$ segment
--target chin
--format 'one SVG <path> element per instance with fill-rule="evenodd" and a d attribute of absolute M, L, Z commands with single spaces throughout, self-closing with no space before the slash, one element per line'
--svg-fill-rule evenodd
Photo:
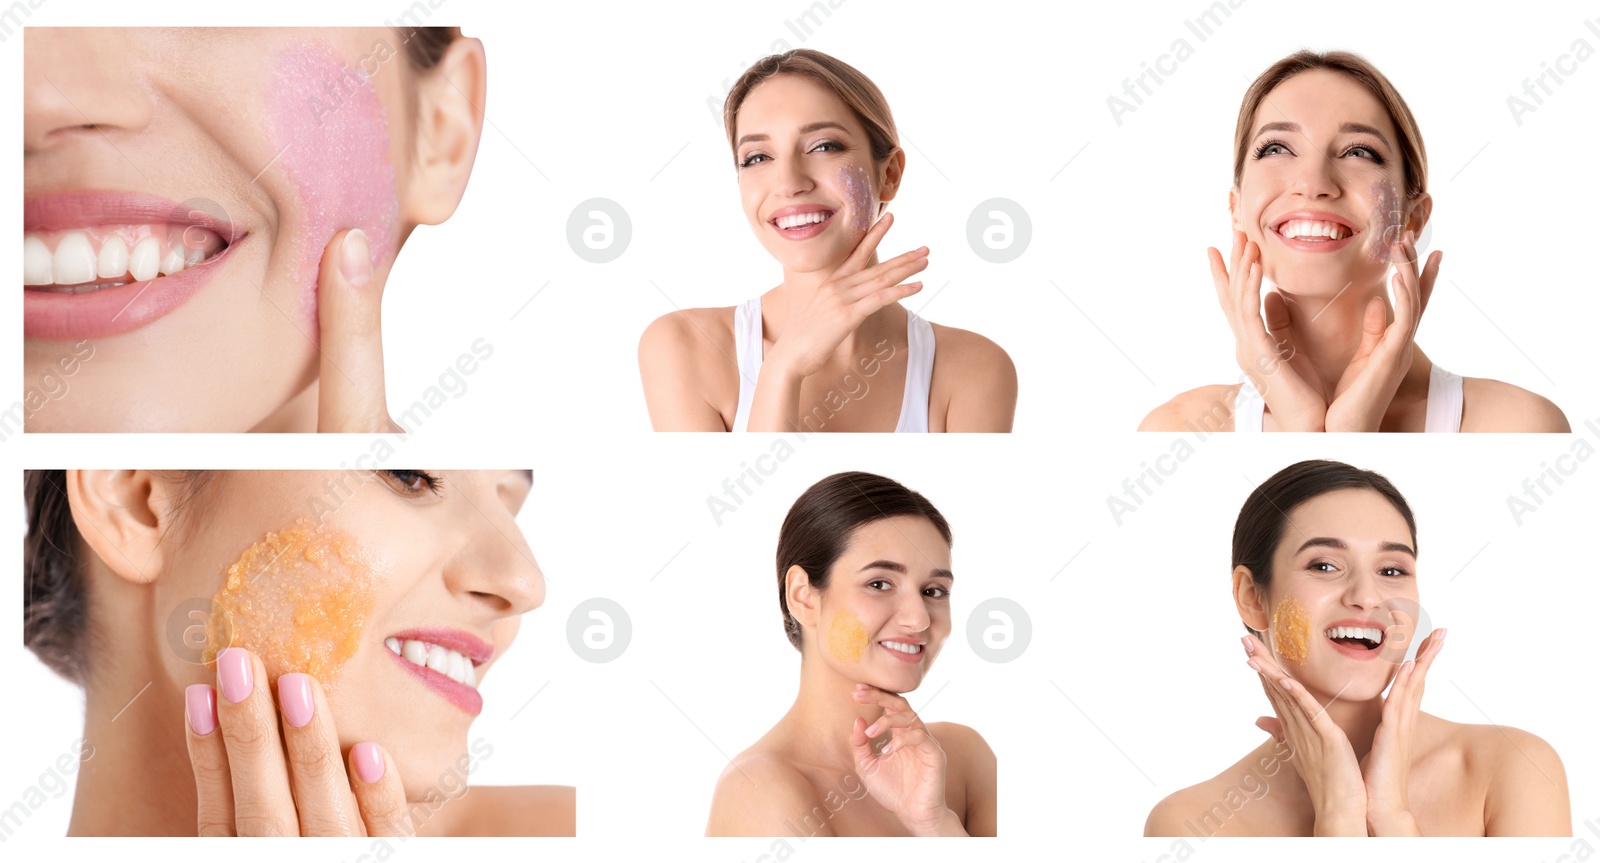
<path fill-rule="evenodd" d="M 1367 272 L 1367 268 L 1340 267 L 1331 261 L 1324 265 L 1304 261 L 1286 262 L 1280 261 L 1275 265 L 1268 263 L 1264 269 L 1264 277 L 1282 292 L 1297 297 L 1331 299 L 1355 283 L 1361 283 L 1381 278 L 1382 272 Z"/>

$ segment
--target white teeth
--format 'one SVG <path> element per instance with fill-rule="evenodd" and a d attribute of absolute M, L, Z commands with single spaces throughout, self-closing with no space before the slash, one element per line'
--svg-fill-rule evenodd
<path fill-rule="evenodd" d="M 1334 639 L 1344 638 L 1353 639 L 1364 639 L 1373 643 L 1382 645 L 1384 633 L 1381 629 L 1366 627 L 1333 626 L 1324 631 L 1326 637 Z"/>
<path fill-rule="evenodd" d="M 788 229 L 824 221 L 832 214 L 819 211 L 810 213 L 780 217 L 775 222 L 780 229 Z"/>
<path fill-rule="evenodd" d="M 889 649 L 908 654 L 918 654 L 922 652 L 923 646 L 919 644 L 910 644 L 901 642 L 885 641 L 881 641 L 879 644 Z"/>
<path fill-rule="evenodd" d="M 114 235 L 102 243 L 97 259 L 97 274 L 102 279 L 114 279 L 122 276 L 128 272 L 129 251 L 126 242 L 119 236 Z"/>
<path fill-rule="evenodd" d="M 135 281 L 146 281 L 154 278 L 159 274 L 160 260 L 159 240 L 152 236 L 147 236 L 137 242 L 129 253 L 128 272 Z"/>
<path fill-rule="evenodd" d="M 35 236 L 26 236 L 24 242 L 24 268 L 23 281 L 24 285 L 54 285 L 53 272 L 53 256 L 43 240 Z"/>
<path fill-rule="evenodd" d="M 94 248 L 86 234 L 74 231 L 62 235 L 58 241 L 53 258 L 53 274 L 56 284 L 71 285 L 87 283 L 95 280 L 97 263 Z"/>
<path fill-rule="evenodd" d="M 428 668 L 467 686 L 477 688 L 477 676 L 471 660 L 454 650 L 416 640 L 385 639 L 386 646 L 412 664 Z"/>
<path fill-rule="evenodd" d="M 160 262 L 159 269 L 160 275 L 171 275 L 183 271 L 186 266 L 185 260 L 176 248 L 171 248 Z"/>
<path fill-rule="evenodd" d="M 1342 239 L 1351 235 L 1350 229 L 1338 223 L 1328 221 L 1292 220 L 1282 224 L 1279 228 L 1279 233 L 1286 237 L 1293 239 L 1302 239 L 1315 237 L 1333 240 Z"/>

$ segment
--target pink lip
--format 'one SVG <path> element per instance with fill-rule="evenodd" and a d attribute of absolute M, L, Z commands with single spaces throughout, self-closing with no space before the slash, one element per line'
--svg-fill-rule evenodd
<path fill-rule="evenodd" d="M 778 234 L 786 239 L 798 241 L 813 238 L 830 226 L 837 209 L 817 204 L 804 204 L 780 208 L 769 215 L 768 222 Z M 813 223 L 801 228 L 785 230 L 777 227 L 777 219 L 784 217 L 818 212 L 827 213 L 828 217 L 821 222 Z"/>
<path fill-rule="evenodd" d="M 885 647 L 883 649 L 894 658 L 903 662 L 914 664 L 922 662 L 927 652 L 925 642 L 909 639 L 892 639 L 880 639 L 879 642 L 888 642 L 912 645 L 922 645 L 923 650 L 915 654 L 908 654 Z M 882 643 L 877 646 L 882 647 Z"/>
<path fill-rule="evenodd" d="M 483 699 L 478 690 L 460 683 L 441 673 L 413 663 L 385 647 L 387 653 L 431 690 L 473 717 L 477 717 L 483 710 Z M 472 662 L 475 668 L 488 662 L 494 655 L 494 645 L 461 630 L 434 628 L 423 628 L 394 633 L 390 637 L 403 641 L 412 640 L 430 643 L 456 651 Z"/>
<path fill-rule="evenodd" d="M 134 330 L 168 314 L 199 292 L 218 270 L 226 257 L 247 236 L 236 225 L 165 199 L 142 194 L 95 191 L 80 191 L 29 197 L 24 200 L 23 231 L 49 231 L 110 224 L 136 224 L 157 222 L 194 224 L 217 233 L 230 243 L 223 251 L 205 263 L 186 268 L 181 273 L 81 294 L 70 294 L 24 290 L 24 337 L 47 340 L 70 340 L 108 336 Z"/>
<path fill-rule="evenodd" d="M 1279 215 L 1271 222 L 1269 233 L 1282 243 L 1292 249 L 1310 252 L 1332 252 L 1344 249 L 1359 237 L 1360 233 L 1356 226 L 1347 219 L 1334 213 L 1323 211 L 1296 211 Z M 1317 240 L 1291 239 L 1278 232 L 1284 223 L 1294 220 L 1323 221 L 1336 223 L 1350 231 L 1350 235 L 1340 240 Z"/>

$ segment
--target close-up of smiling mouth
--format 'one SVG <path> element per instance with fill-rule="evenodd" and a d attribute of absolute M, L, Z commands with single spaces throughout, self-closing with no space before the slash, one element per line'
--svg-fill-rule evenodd
<path fill-rule="evenodd" d="M 809 239 L 821 233 L 831 222 L 837 210 L 820 205 L 809 204 L 785 207 L 776 211 L 768 218 L 768 222 L 776 229 L 780 236 L 793 240 Z"/>
<path fill-rule="evenodd" d="M 925 642 L 903 639 L 887 639 L 876 642 L 879 646 L 887 650 L 894 659 L 909 663 L 916 663 L 921 662 L 925 651 Z"/>
<path fill-rule="evenodd" d="M 151 196 L 110 192 L 76 192 L 32 197 L 24 201 L 23 278 L 25 293 L 25 335 L 30 338 L 65 339 L 110 335 L 135 329 L 177 308 L 205 284 L 220 259 L 244 237 L 233 224 L 194 208 Z"/>
<path fill-rule="evenodd" d="M 1375 621 L 1350 619 L 1339 621 L 1325 629 L 1323 634 L 1340 653 L 1359 660 L 1369 660 L 1380 655 L 1385 636 L 1385 628 Z"/>
<path fill-rule="evenodd" d="M 495 652 L 492 645 L 466 632 L 446 629 L 418 629 L 396 633 L 386 638 L 384 643 L 397 662 L 434 692 L 475 718 L 482 711 L 483 701 L 477 690 L 478 680 L 477 668 L 490 660 Z"/>
<path fill-rule="evenodd" d="M 1335 251 L 1346 247 L 1360 232 L 1350 221 L 1339 215 L 1323 211 L 1297 211 L 1278 216 L 1270 225 L 1271 232 L 1287 245 L 1298 250 L 1318 252 Z"/>

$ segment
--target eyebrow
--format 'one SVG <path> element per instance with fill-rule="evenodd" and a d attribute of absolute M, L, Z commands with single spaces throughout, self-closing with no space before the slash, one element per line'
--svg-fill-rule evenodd
<path fill-rule="evenodd" d="M 1392 146 L 1385 135 L 1378 129 L 1369 125 L 1350 122 L 1346 122 L 1340 126 L 1340 133 L 1363 133 L 1372 135 L 1387 147 Z M 1303 130 L 1298 123 L 1279 121 L 1265 124 L 1256 131 L 1255 138 L 1269 131 L 1282 131 L 1303 134 Z"/>
<path fill-rule="evenodd" d="M 849 132 L 847 128 L 838 122 L 830 121 L 818 121 L 801 127 L 799 131 L 802 135 L 828 128 L 836 129 L 842 132 Z M 758 133 L 741 136 L 736 144 L 736 148 L 748 142 L 770 140 L 770 136 Z"/>
<path fill-rule="evenodd" d="M 909 570 L 905 565 L 898 562 L 880 558 L 864 566 L 858 571 L 863 572 L 876 569 L 885 569 L 902 574 L 907 574 Z M 935 569 L 930 572 L 930 577 L 937 578 L 943 578 L 953 581 L 954 577 L 952 571 L 945 569 Z"/>
<path fill-rule="evenodd" d="M 1348 544 L 1340 539 L 1329 537 L 1312 537 L 1304 542 L 1294 553 L 1298 554 L 1310 547 L 1324 547 L 1345 550 L 1349 548 Z M 1380 543 L 1380 551 L 1393 552 L 1401 552 L 1416 558 L 1415 550 L 1403 543 L 1387 541 Z"/>

